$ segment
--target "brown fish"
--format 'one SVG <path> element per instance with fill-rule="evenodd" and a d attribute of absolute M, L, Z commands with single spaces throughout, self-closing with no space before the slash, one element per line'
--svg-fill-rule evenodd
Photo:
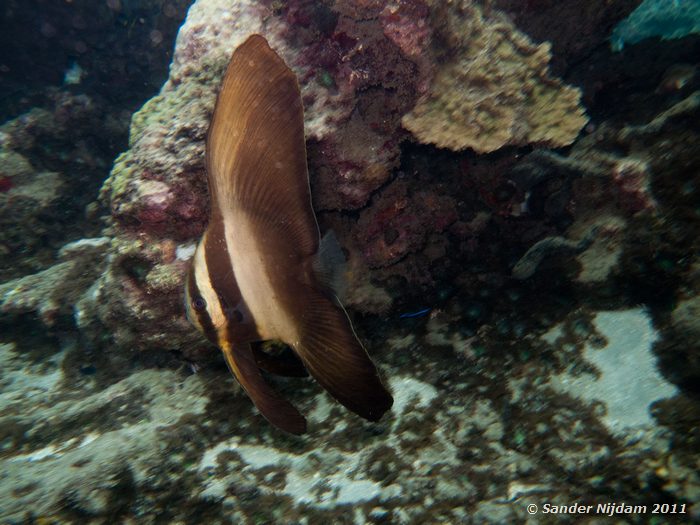
<path fill-rule="evenodd" d="M 288 375 L 302 375 L 305 369 L 340 403 L 368 420 L 377 421 L 392 405 L 393 399 L 381 382 L 376 369 L 356 335 L 338 299 L 322 283 L 314 267 L 319 253 L 319 229 L 312 209 L 305 149 L 302 100 L 296 77 L 261 35 L 253 35 L 234 51 L 220 90 L 207 137 L 206 158 L 211 206 L 209 224 L 195 252 L 186 285 L 186 307 L 189 320 L 222 350 L 229 368 L 265 418 L 288 433 L 301 434 L 306 430 L 306 419 L 266 383 L 259 368 Z M 302 363 L 278 361 L 250 343 L 278 339 L 291 347 Z"/>

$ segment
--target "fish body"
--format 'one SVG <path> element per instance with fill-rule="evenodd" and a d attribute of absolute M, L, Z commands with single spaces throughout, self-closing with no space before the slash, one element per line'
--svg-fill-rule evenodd
<path fill-rule="evenodd" d="M 271 422 L 286 431 L 300 435 L 306 428 L 305 418 L 265 382 L 259 367 L 287 375 L 302 375 L 306 369 L 336 400 L 368 420 L 376 421 L 392 406 L 393 400 L 379 378 L 377 370 L 354 333 L 350 321 L 335 295 L 322 284 L 316 271 L 320 237 L 311 202 L 304 137 L 302 100 L 296 77 L 261 35 L 253 35 L 234 51 L 223 80 L 208 133 L 206 151 L 208 181 L 211 203 L 210 222 L 195 252 L 188 275 L 185 294 L 188 319 L 222 350 L 229 368 L 262 414 Z M 301 363 L 277 363 L 251 342 L 279 339 L 291 348 Z"/>

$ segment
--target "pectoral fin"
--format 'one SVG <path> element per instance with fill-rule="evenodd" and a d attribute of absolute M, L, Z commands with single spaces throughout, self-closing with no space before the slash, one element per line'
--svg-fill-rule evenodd
<path fill-rule="evenodd" d="M 255 361 L 252 349 L 249 344 L 239 345 L 235 349 L 229 344 L 224 344 L 222 350 L 226 361 L 231 371 L 263 416 L 272 424 L 290 433 L 299 435 L 306 431 L 306 420 L 293 405 L 278 395 L 266 382 L 262 376 Z"/>
<path fill-rule="evenodd" d="M 281 352 L 276 353 L 273 356 L 262 349 L 260 343 L 253 343 L 252 348 L 255 360 L 258 367 L 266 372 L 277 375 L 287 377 L 307 377 L 308 373 L 299 359 L 290 348 L 286 348 Z"/>

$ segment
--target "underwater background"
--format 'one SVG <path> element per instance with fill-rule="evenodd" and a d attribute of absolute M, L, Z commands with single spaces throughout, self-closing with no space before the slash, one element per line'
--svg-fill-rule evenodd
<path fill-rule="evenodd" d="M 377 524 L 700 523 L 700 16 L 699 0 L 288 0 L 2 0 L 0 15 L 0 524 L 94 523 Z M 265 377 L 310 420 L 304 436 L 285 434 L 262 417 L 230 374 L 219 352 L 186 321 L 183 304 L 184 278 L 210 212 L 203 147 L 217 91 L 232 51 L 252 33 L 262 34 L 298 77 L 304 105 L 307 154 L 313 204 L 322 234 L 333 231 L 345 254 L 335 271 L 343 280 L 339 292 L 357 333 L 394 396 L 394 407 L 377 423 L 368 422 L 343 408 L 310 379 Z"/>

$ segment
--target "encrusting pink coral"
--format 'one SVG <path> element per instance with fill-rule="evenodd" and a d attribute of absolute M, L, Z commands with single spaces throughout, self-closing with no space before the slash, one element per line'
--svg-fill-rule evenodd
<path fill-rule="evenodd" d="M 370 207 L 362 212 L 356 232 L 356 242 L 368 266 L 372 268 L 384 267 L 395 263 L 407 255 L 424 247 L 429 233 L 440 233 L 457 220 L 456 202 L 451 197 L 426 191 L 411 192 L 404 182 L 394 182 Z"/>

